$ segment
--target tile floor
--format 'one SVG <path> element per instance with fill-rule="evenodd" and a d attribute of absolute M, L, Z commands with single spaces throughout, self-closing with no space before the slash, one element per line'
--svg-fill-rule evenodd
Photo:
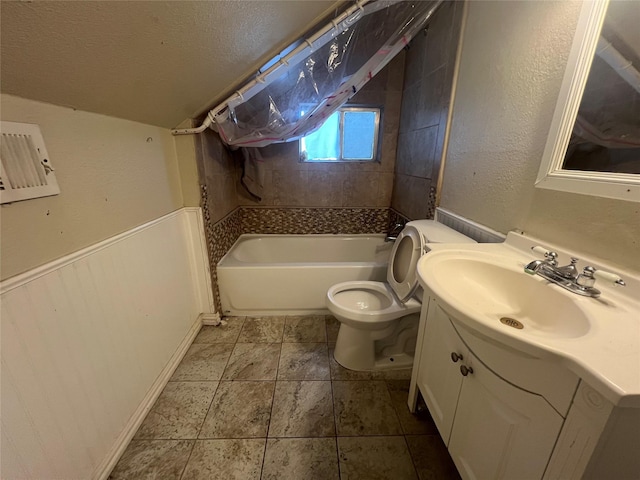
<path fill-rule="evenodd" d="M 406 406 L 410 370 L 387 372 L 355 372 L 343 368 L 333 358 L 332 351 L 340 324 L 331 316 L 252 317 L 228 317 L 223 327 L 204 326 L 111 474 L 110 479 L 211 479 L 352 480 L 455 479 L 459 477 L 430 417 L 426 414 L 412 415 Z"/>

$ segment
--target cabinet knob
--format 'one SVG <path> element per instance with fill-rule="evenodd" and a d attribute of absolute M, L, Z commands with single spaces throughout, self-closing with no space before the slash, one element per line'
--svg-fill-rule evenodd
<path fill-rule="evenodd" d="M 466 377 L 468 375 L 473 373 L 473 369 L 470 367 L 465 366 L 467 365 L 461 365 L 460 368 L 461 374 Z"/>
<path fill-rule="evenodd" d="M 451 359 L 455 364 L 458 360 L 462 360 L 463 358 L 464 357 L 460 354 L 455 353 L 457 352 L 452 352 L 451 355 Z"/>

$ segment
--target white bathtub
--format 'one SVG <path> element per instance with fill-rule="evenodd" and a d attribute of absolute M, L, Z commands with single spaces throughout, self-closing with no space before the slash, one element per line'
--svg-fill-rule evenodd
<path fill-rule="evenodd" d="M 384 242 L 384 235 L 245 235 L 241 236 L 217 265 L 218 288 L 220 292 L 223 314 L 255 316 L 264 315 L 328 314 L 325 303 L 327 289 L 336 283 L 353 280 L 384 280 L 390 252 L 393 244 Z"/>

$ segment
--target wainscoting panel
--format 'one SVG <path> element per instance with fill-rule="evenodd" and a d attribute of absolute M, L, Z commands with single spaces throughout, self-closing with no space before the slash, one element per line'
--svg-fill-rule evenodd
<path fill-rule="evenodd" d="M 191 208 L 180 210 L 66 257 L 0 283 L 1 304 L 2 446 L 1 478 L 6 479 L 84 479 L 105 477 L 145 414 L 148 403 L 152 403 L 188 344 L 199 328 L 199 314 L 212 311 L 213 300 L 207 265 L 200 209 Z"/>

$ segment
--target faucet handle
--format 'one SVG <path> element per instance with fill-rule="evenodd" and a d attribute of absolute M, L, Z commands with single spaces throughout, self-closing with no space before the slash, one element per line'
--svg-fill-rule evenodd
<path fill-rule="evenodd" d="M 542 254 L 548 262 L 550 264 L 553 266 L 557 266 L 557 259 L 558 255 L 556 252 L 547 250 L 545 247 L 539 246 L 534 246 L 530 248 L 534 252 Z"/>
<path fill-rule="evenodd" d="M 601 270 L 596 270 L 592 273 L 594 278 L 602 280 L 611 282 L 615 285 L 626 286 L 626 284 L 621 277 L 614 273 Z"/>
<path fill-rule="evenodd" d="M 594 273 L 595 269 L 590 266 L 585 266 L 582 273 L 576 278 L 576 282 L 579 286 L 587 288 L 592 288 L 595 283 Z"/>
<path fill-rule="evenodd" d="M 610 282 L 615 285 L 626 286 L 626 283 L 617 274 L 601 270 L 597 270 L 590 266 L 585 266 L 582 274 L 578 276 L 576 283 L 581 286 L 586 287 L 592 287 L 597 279 Z"/>

